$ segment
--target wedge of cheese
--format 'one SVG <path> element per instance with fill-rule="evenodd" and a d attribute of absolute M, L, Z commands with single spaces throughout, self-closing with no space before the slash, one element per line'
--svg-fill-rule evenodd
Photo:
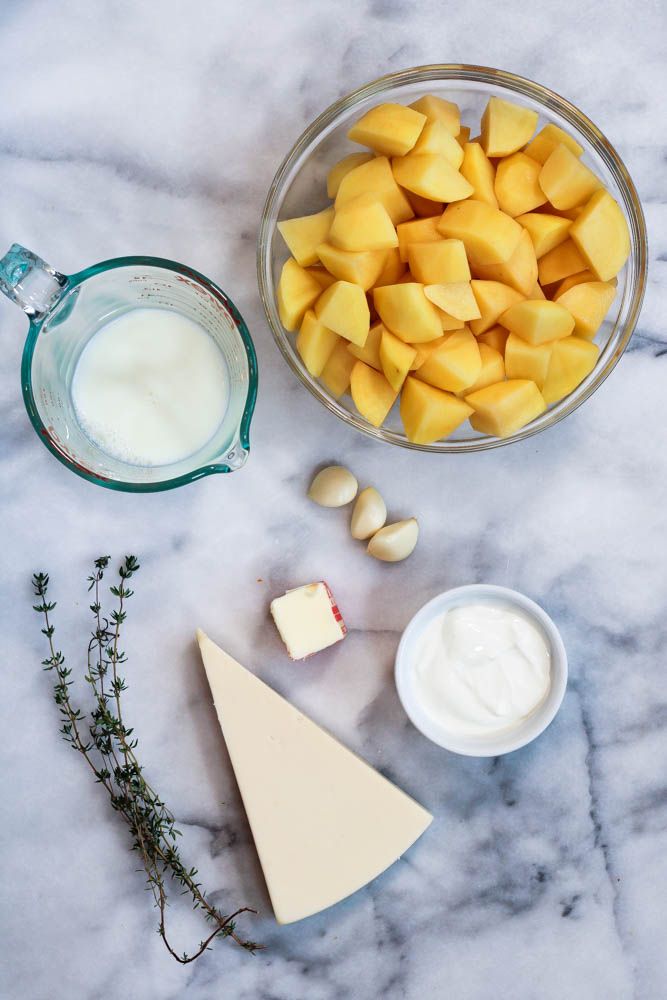
<path fill-rule="evenodd" d="M 327 908 L 363 887 L 397 860 L 427 828 L 434 817 L 217 646 L 208 636 L 198 629 L 197 638 L 219 720 L 256 845 L 276 918 L 280 925 L 300 920 Z"/>

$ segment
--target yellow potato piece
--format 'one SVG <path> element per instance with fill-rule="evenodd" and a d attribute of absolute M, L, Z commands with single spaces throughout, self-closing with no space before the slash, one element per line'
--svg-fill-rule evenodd
<path fill-rule="evenodd" d="M 383 329 L 379 351 L 379 356 L 381 367 L 386 379 L 396 392 L 400 390 L 416 357 L 416 350 L 388 331 Z"/>
<path fill-rule="evenodd" d="M 374 283 L 374 287 L 390 284 L 394 284 L 398 282 L 406 272 L 406 267 L 400 256 L 400 251 L 398 247 L 393 247 L 386 251 L 385 263 L 381 273 Z"/>
<path fill-rule="evenodd" d="M 482 364 L 479 346 L 473 334 L 467 329 L 461 329 L 450 334 L 442 345 L 435 350 L 418 370 L 416 376 L 421 380 L 446 391 L 457 392 L 472 385 L 479 376 Z"/>
<path fill-rule="evenodd" d="M 565 241 L 568 237 L 571 220 L 545 213 L 530 212 L 516 216 L 516 220 L 529 234 L 534 247 L 536 257 L 539 258 Z"/>
<path fill-rule="evenodd" d="M 493 384 L 465 396 L 466 401 L 472 406 L 475 412 L 470 416 L 470 422 L 473 428 L 479 432 L 502 438 L 509 437 L 538 416 L 546 409 L 545 401 L 536 384 L 532 380 L 513 379 L 507 381 Z"/>
<path fill-rule="evenodd" d="M 486 203 L 496 208 L 499 206 L 495 191 L 495 181 L 496 171 L 494 166 L 487 157 L 479 143 L 469 142 L 464 145 L 464 154 L 460 172 L 473 188 L 472 198 Z"/>
<path fill-rule="evenodd" d="M 465 146 L 470 140 L 471 129 L 466 126 L 461 126 L 458 134 L 456 138 L 463 150 Z"/>
<path fill-rule="evenodd" d="M 336 278 L 322 266 L 317 265 L 315 266 L 311 266 L 305 269 L 309 274 L 317 280 L 323 290 L 336 281 Z"/>
<path fill-rule="evenodd" d="M 415 372 L 426 362 L 433 352 L 439 348 L 445 341 L 448 335 L 444 335 L 432 341 L 425 343 L 409 345 L 415 350 L 415 357 L 410 367 L 410 371 Z"/>
<path fill-rule="evenodd" d="M 533 345 L 511 332 L 506 341 L 504 357 L 506 374 L 508 379 L 525 379 L 532 380 L 541 389 L 545 382 L 552 351 L 553 343 L 549 342 Z"/>
<path fill-rule="evenodd" d="M 379 353 L 382 336 L 385 329 L 382 323 L 378 321 L 371 326 L 366 341 L 363 346 L 350 343 L 347 348 L 350 353 L 358 360 L 360 360 L 379 371 L 383 370 Z"/>
<path fill-rule="evenodd" d="M 431 302 L 454 319 L 465 321 L 481 318 L 481 314 L 469 281 L 460 281 L 445 283 L 431 284 L 424 287 L 424 293 Z"/>
<path fill-rule="evenodd" d="M 322 292 L 322 288 L 318 280 L 297 264 L 293 258 L 289 258 L 285 263 L 282 269 L 277 291 L 277 296 L 280 320 L 284 327 L 290 331 L 295 330 L 300 324 L 307 309 L 311 307 Z"/>
<path fill-rule="evenodd" d="M 465 246 L 469 261 L 472 267 L 501 263 L 508 260 L 514 252 L 521 236 L 522 228 L 514 219 L 490 205 L 479 201 L 469 200 L 448 205 L 437 225 L 437 229 L 442 237 L 461 239 Z"/>
<path fill-rule="evenodd" d="M 436 306 L 440 322 L 442 332 L 449 332 L 461 329 L 466 325 L 464 320 L 459 319 L 452 316 L 445 311 Z"/>
<path fill-rule="evenodd" d="M 469 197 L 472 193 L 472 187 L 445 156 L 437 154 L 422 154 L 412 153 L 403 157 L 397 157 L 392 160 L 392 168 L 396 181 L 403 187 L 425 198 L 442 202 L 454 202 Z"/>
<path fill-rule="evenodd" d="M 345 176 L 353 169 L 373 159 L 375 155 L 371 152 L 350 153 L 331 168 L 328 173 L 326 182 L 327 188 L 327 194 L 329 198 L 335 199 L 342 181 Z"/>
<path fill-rule="evenodd" d="M 482 364 L 480 372 L 476 380 L 468 389 L 463 391 L 466 395 L 492 384 L 505 380 L 505 364 L 502 353 L 488 344 L 478 341 L 478 345 Z"/>
<path fill-rule="evenodd" d="M 346 203 L 362 194 L 371 194 L 381 201 L 394 225 L 412 218 L 414 214 L 412 207 L 405 193 L 401 190 L 394 177 L 389 159 L 384 156 L 377 156 L 349 171 L 342 180 L 338 189 L 334 206 L 337 211 Z"/>
<path fill-rule="evenodd" d="M 335 212 L 328 236 L 328 242 L 341 249 L 351 251 L 362 251 L 387 249 L 398 245 L 398 238 L 390 217 L 381 201 L 370 193 L 364 193 L 341 205 Z"/>
<path fill-rule="evenodd" d="M 361 415 L 375 427 L 380 427 L 389 413 L 398 394 L 391 386 L 383 374 L 370 367 L 361 361 L 357 361 L 352 369 L 350 379 L 350 390 L 354 404 Z"/>
<path fill-rule="evenodd" d="M 325 365 L 320 379 L 334 397 L 338 398 L 348 390 L 350 383 L 350 374 L 357 360 L 349 353 L 347 341 L 341 338 L 335 346 L 333 351 Z"/>
<path fill-rule="evenodd" d="M 546 404 L 552 404 L 568 395 L 586 378 L 595 367 L 599 354 L 599 348 L 588 340 L 571 335 L 553 345 L 547 376 L 542 391 Z"/>
<path fill-rule="evenodd" d="M 310 374 L 316 377 L 320 376 L 336 345 L 340 339 L 336 333 L 325 326 L 318 320 L 315 313 L 309 309 L 305 314 L 296 341 L 296 348 Z"/>
<path fill-rule="evenodd" d="M 545 254 L 538 261 L 538 276 L 541 286 L 549 285 L 570 275 L 578 273 L 586 268 L 586 262 L 574 242 L 569 238 Z"/>
<path fill-rule="evenodd" d="M 422 283 L 406 282 L 374 288 L 373 296 L 375 307 L 383 323 L 390 331 L 407 343 L 427 342 L 441 336 L 441 325 L 435 306 L 426 298 Z"/>
<path fill-rule="evenodd" d="M 408 259 L 410 269 L 416 280 L 426 285 L 465 281 L 470 281 L 471 275 L 464 245 L 461 240 L 455 239 L 445 240 L 441 238 L 438 242 L 416 243 L 408 244 Z"/>
<path fill-rule="evenodd" d="M 463 151 L 458 141 L 440 120 L 435 120 L 426 124 L 410 155 L 436 154 L 444 156 L 457 171 L 460 167 L 463 159 Z"/>
<path fill-rule="evenodd" d="M 521 236 L 514 252 L 507 262 L 498 264 L 479 266 L 475 269 L 475 275 L 478 279 L 497 281 L 510 286 L 522 294 L 528 296 L 536 286 L 538 279 L 538 265 L 533 244 L 528 232 L 524 231 Z"/>
<path fill-rule="evenodd" d="M 355 252 L 340 249 L 327 243 L 322 243 L 317 250 L 318 256 L 327 271 L 338 279 L 360 285 L 364 290 L 368 290 L 376 283 L 383 271 L 388 251 L 384 250 L 378 250 Z"/>
<path fill-rule="evenodd" d="M 405 264 L 408 260 L 408 247 L 412 243 L 436 242 L 443 239 L 442 235 L 436 227 L 442 217 L 438 215 L 432 217 L 422 218 L 399 224 L 396 229 L 399 245 L 400 258 Z"/>
<path fill-rule="evenodd" d="M 530 299 L 545 299 L 546 296 L 539 283 L 540 282 L 536 282 L 531 291 L 526 297 Z"/>
<path fill-rule="evenodd" d="M 479 336 L 477 339 L 481 349 L 481 345 L 485 344 L 494 349 L 504 356 L 506 342 L 509 336 L 509 331 L 498 324 Z"/>
<path fill-rule="evenodd" d="M 413 192 L 405 190 L 404 192 L 413 210 L 414 214 L 422 218 L 440 215 L 444 209 L 444 203 L 421 197 Z"/>
<path fill-rule="evenodd" d="M 481 127 L 482 146 L 487 156 L 502 157 L 514 153 L 527 143 L 533 135 L 538 119 L 538 113 L 529 109 L 497 97 L 491 97 L 482 116 Z"/>
<path fill-rule="evenodd" d="M 578 284 L 596 280 L 595 276 L 590 270 L 586 269 L 567 277 L 554 289 L 553 293 L 550 297 L 555 301 L 562 294 Z M 616 279 L 612 279 L 615 288 L 616 286 Z"/>
<path fill-rule="evenodd" d="M 320 322 L 349 341 L 362 346 L 366 341 L 370 327 L 370 313 L 364 290 L 358 285 L 343 281 L 338 281 L 321 293 L 315 304 L 315 313 Z"/>
<path fill-rule="evenodd" d="M 607 281 L 617 275 L 625 263 L 630 252 L 630 237 L 626 219 L 618 204 L 607 191 L 597 191 L 591 198 L 570 228 L 570 235 L 596 277 L 601 281 Z"/>
<path fill-rule="evenodd" d="M 301 267 L 305 267 L 316 264 L 318 260 L 317 247 L 326 240 L 334 215 L 334 209 L 330 207 L 318 213 L 303 217 L 286 220 L 277 223 L 277 227 L 294 258 Z"/>
<path fill-rule="evenodd" d="M 512 305 L 523 300 L 523 296 L 513 288 L 497 281 L 472 279 L 471 287 L 481 313 L 481 318 L 471 321 L 470 326 L 472 333 L 477 336 L 487 331 L 497 323 L 501 315 Z"/>
<path fill-rule="evenodd" d="M 568 310 L 561 305 L 547 300 L 525 300 L 512 306 L 500 316 L 499 322 L 510 331 L 534 346 L 569 336 L 574 328 L 574 320 Z"/>
<path fill-rule="evenodd" d="M 460 114 L 458 106 L 454 103 L 433 95 L 425 95 L 409 106 L 427 117 L 429 122 L 436 121 L 442 122 L 455 138 L 460 133 Z"/>
<path fill-rule="evenodd" d="M 591 281 L 577 284 L 559 295 L 553 300 L 568 309 L 574 319 L 574 334 L 589 340 L 593 340 L 607 313 L 616 295 L 616 289 L 613 284 L 604 282 Z"/>
<path fill-rule="evenodd" d="M 527 213 L 548 201 L 537 180 L 542 168 L 540 164 L 521 151 L 500 159 L 496 167 L 495 192 L 500 210 L 513 217 Z"/>
<path fill-rule="evenodd" d="M 563 144 L 576 156 L 580 157 L 583 152 L 583 148 L 572 136 L 555 124 L 549 123 L 540 131 L 525 149 L 525 153 L 543 165 L 549 156 L 558 145 Z"/>
<path fill-rule="evenodd" d="M 369 110 L 347 133 L 348 138 L 370 148 L 385 156 L 401 156 L 409 152 L 415 144 L 426 122 L 426 116 L 413 108 L 393 103 L 385 103 Z"/>
<path fill-rule="evenodd" d="M 551 153 L 540 170 L 539 183 L 547 199 L 556 209 L 563 210 L 570 209 L 587 201 L 594 192 L 601 187 L 601 182 L 589 168 L 585 166 L 569 148 L 561 143 Z"/>
<path fill-rule="evenodd" d="M 412 376 L 407 376 L 401 396 L 400 407 L 401 418 L 408 440 L 416 444 L 428 444 L 446 437 L 465 421 L 472 412 L 472 407 L 449 393 L 423 382 Z"/>

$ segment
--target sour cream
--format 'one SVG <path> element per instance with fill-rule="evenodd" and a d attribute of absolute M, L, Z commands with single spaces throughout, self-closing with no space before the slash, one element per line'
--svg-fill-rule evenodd
<path fill-rule="evenodd" d="M 508 604 L 485 602 L 450 608 L 431 621 L 418 641 L 413 662 L 413 680 L 415 693 L 424 710 L 435 722 L 456 736 L 473 736 L 490 735 L 517 725 L 541 706 L 549 691 L 551 680 L 550 650 L 544 636 L 536 624 L 517 608 Z"/>

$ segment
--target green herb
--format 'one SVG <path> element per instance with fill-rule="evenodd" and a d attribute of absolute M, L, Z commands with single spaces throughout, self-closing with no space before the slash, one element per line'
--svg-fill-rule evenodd
<path fill-rule="evenodd" d="M 208 901 L 200 883 L 196 881 L 197 869 L 184 867 L 175 840 L 181 834 L 175 827 L 174 816 L 144 777 L 136 756 L 137 740 L 133 730 L 124 724 L 121 709 L 121 696 L 127 685 L 118 670 L 126 663 L 125 653 L 119 648 L 120 630 L 126 618 L 125 604 L 133 594 L 127 583 L 140 568 L 135 556 L 127 556 L 119 570 L 120 584 L 109 588 L 117 603 L 108 618 L 103 615 L 100 597 L 100 584 L 111 557 L 105 556 L 95 560 L 95 572 L 88 578 L 89 590 L 95 593 L 90 609 L 95 621 L 88 645 L 86 680 L 92 689 L 95 701 L 93 711 L 87 716 L 71 702 L 70 691 L 73 682 L 63 654 L 54 648 L 54 626 L 48 617 L 57 604 L 47 601 L 49 574 L 40 573 L 32 576 L 35 593 L 42 601 L 33 608 L 44 616 L 45 627 L 41 630 L 48 640 L 50 655 L 43 663 L 45 670 L 55 671 L 54 696 L 62 717 L 61 735 L 86 760 L 96 779 L 107 791 L 113 808 L 128 823 L 133 848 L 141 857 L 149 886 L 160 915 L 158 931 L 171 955 L 185 965 L 199 957 L 216 937 L 229 937 L 251 953 L 263 947 L 239 937 L 235 931 L 235 917 L 244 912 L 257 912 L 248 907 L 241 907 L 226 916 Z M 181 888 L 181 895 L 189 895 L 194 909 L 201 909 L 214 928 L 193 954 L 178 954 L 168 941 L 165 928 L 167 900 L 166 880 L 174 880 Z"/>

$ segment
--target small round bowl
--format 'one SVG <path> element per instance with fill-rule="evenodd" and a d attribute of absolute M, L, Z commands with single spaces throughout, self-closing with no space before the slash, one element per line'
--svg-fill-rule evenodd
<path fill-rule="evenodd" d="M 376 439 L 399 446 L 429 452 L 468 452 L 494 448 L 530 437 L 563 419 L 590 397 L 617 364 L 630 339 L 640 311 L 646 281 L 647 241 L 644 219 L 636 189 L 619 155 L 594 123 L 564 98 L 532 81 L 501 70 L 467 65 L 433 65 L 410 69 L 380 78 L 330 106 L 308 127 L 288 153 L 273 180 L 264 207 L 258 243 L 258 283 L 266 314 L 278 347 L 298 379 L 330 411 L 351 426 Z M 465 423 L 448 438 L 425 446 L 407 441 L 396 405 L 381 428 L 375 428 L 359 415 L 348 395 L 338 399 L 308 373 L 295 348 L 295 337 L 286 332 L 279 319 L 276 292 L 280 271 L 289 253 L 275 226 L 280 220 L 319 211 L 327 204 L 325 179 L 330 166 L 347 154 L 362 149 L 345 137 L 351 125 L 372 106 L 387 101 L 408 104 L 428 91 L 460 105 L 462 122 L 475 127 L 490 96 L 499 96 L 539 111 L 538 130 L 551 121 L 570 132 L 584 148 L 583 162 L 595 171 L 624 211 L 630 230 L 631 254 L 619 277 L 617 297 L 596 338 L 601 353 L 593 372 L 569 395 L 512 436 L 504 439 L 477 434 Z"/>
<path fill-rule="evenodd" d="M 425 736 L 443 748 L 462 755 L 485 757 L 502 755 L 520 748 L 533 740 L 543 732 L 552 721 L 562 703 L 567 683 L 568 672 L 567 655 L 560 633 L 552 620 L 541 607 L 521 593 L 504 587 L 482 584 L 475 584 L 452 589 L 440 594 L 424 605 L 410 621 L 403 634 L 396 654 L 395 677 L 399 697 L 410 720 Z M 417 644 L 429 622 L 445 611 L 463 604 L 492 602 L 516 607 L 534 622 L 542 633 L 550 650 L 551 666 L 551 685 L 545 700 L 525 719 L 517 725 L 492 735 L 463 737 L 449 732 L 426 713 L 415 694 L 412 677 L 412 668 Z"/>

